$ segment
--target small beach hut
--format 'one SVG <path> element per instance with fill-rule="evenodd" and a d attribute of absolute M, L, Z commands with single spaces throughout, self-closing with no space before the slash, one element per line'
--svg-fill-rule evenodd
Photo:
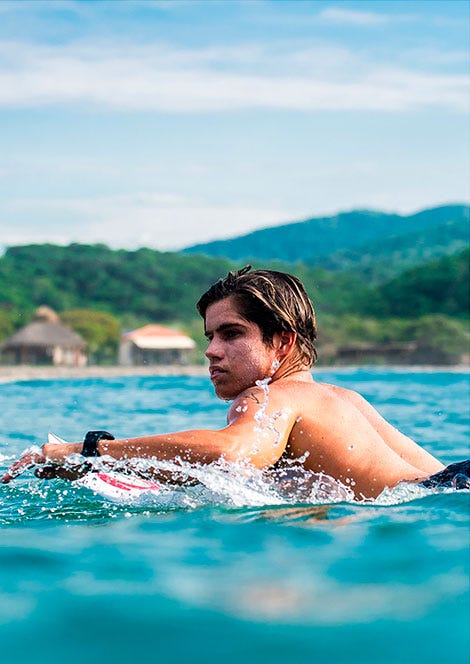
<path fill-rule="evenodd" d="M 61 366 L 84 366 L 87 361 L 85 350 L 85 343 L 82 337 L 60 322 L 59 316 L 50 307 L 42 306 L 36 310 L 33 321 L 19 330 L 5 341 L 0 347 L 3 357 L 12 364 L 48 365 Z"/>
<path fill-rule="evenodd" d="M 196 345 L 193 339 L 181 332 L 161 325 L 149 324 L 124 334 L 121 339 L 119 354 L 119 364 L 127 366 L 142 365 L 156 365 L 187 364 L 190 351 L 194 350 Z"/>

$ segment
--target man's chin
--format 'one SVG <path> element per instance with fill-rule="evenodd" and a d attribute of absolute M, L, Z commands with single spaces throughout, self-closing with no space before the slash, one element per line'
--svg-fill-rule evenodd
<path fill-rule="evenodd" d="M 216 396 L 221 399 L 227 401 L 232 400 L 236 397 L 238 393 L 231 389 L 227 386 L 214 384 L 214 388 Z"/>
<path fill-rule="evenodd" d="M 237 395 L 232 393 L 228 393 L 224 391 L 220 391 L 216 390 L 216 393 L 215 391 L 217 397 L 222 400 L 229 401 L 233 400 Z"/>

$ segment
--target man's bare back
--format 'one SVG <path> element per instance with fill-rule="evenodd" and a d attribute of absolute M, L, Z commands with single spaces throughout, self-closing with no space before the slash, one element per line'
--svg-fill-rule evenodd
<path fill-rule="evenodd" d="M 265 467 L 276 462 L 275 456 L 293 459 L 304 458 L 303 465 L 306 469 L 327 474 L 351 487 L 357 497 L 375 497 L 387 486 L 392 487 L 402 480 L 413 480 L 426 477 L 445 468 L 442 464 L 414 442 L 385 421 L 373 407 L 357 393 L 343 388 L 315 382 L 309 372 L 299 372 L 290 376 L 247 391 L 235 400 L 229 412 L 229 421 L 233 425 L 241 414 L 251 416 L 255 422 L 260 409 L 263 413 L 257 431 L 253 430 L 250 439 L 264 441 L 265 445 L 259 448 L 271 450 L 272 457 L 268 458 L 260 452 L 251 458 L 258 467 Z"/>

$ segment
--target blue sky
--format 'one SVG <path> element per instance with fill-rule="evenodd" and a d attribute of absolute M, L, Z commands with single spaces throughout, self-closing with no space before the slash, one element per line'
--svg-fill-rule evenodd
<path fill-rule="evenodd" d="M 173 249 L 212 239 L 233 236 L 262 227 L 357 208 L 369 208 L 406 213 L 439 204 L 470 201 L 469 63 L 469 4 L 466 0 L 370 1 L 175 0 L 93 1 L 0 0 L 0 245 L 36 242 L 104 242 L 114 247 Z"/>

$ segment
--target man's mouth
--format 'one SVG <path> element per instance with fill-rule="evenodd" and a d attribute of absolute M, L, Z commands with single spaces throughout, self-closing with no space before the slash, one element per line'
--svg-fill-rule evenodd
<path fill-rule="evenodd" d="M 226 373 L 226 371 L 220 367 L 215 365 L 216 366 L 211 366 L 209 369 L 210 379 L 213 380 L 222 375 Z"/>

